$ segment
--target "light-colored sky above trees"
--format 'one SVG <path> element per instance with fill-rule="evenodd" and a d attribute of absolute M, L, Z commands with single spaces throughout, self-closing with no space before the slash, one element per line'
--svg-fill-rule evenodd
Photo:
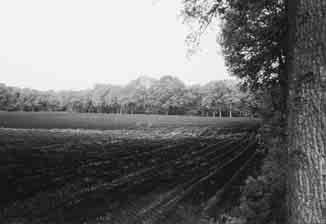
<path fill-rule="evenodd" d="M 188 84 L 202 84 L 212 80 L 230 78 L 225 68 L 223 58 L 216 44 L 216 31 L 212 27 L 203 38 L 200 51 L 189 59 L 186 58 L 187 47 L 184 40 L 189 31 L 189 27 L 182 23 L 182 19 L 178 17 L 181 7 L 180 0 L 131 0 L 123 1 L 89 0 L 0 0 L 0 83 L 21 87 L 35 88 L 40 90 L 55 89 L 83 89 L 92 87 L 96 83 L 124 84 L 142 75 L 158 78 L 164 75 L 176 76 Z"/>

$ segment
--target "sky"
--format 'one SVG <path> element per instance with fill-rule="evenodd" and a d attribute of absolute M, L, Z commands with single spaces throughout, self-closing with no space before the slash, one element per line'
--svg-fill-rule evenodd
<path fill-rule="evenodd" d="M 210 28 L 201 41 L 201 50 L 191 57 L 187 57 L 187 46 L 185 42 L 186 35 L 190 32 L 189 27 L 183 23 L 180 17 L 181 3 L 177 0 L 131 0 L 119 1 L 97 0 L 0 0 L 0 82 L 7 85 L 45 90 L 54 89 L 54 90 L 71 89 L 76 90 L 90 88 L 97 83 L 107 83 L 123 85 L 136 78 L 144 75 L 156 78 L 166 75 L 176 76 L 187 84 L 203 84 L 213 80 L 218 80 L 230 78 L 224 64 L 224 60 L 216 40 L 217 28 Z"/>

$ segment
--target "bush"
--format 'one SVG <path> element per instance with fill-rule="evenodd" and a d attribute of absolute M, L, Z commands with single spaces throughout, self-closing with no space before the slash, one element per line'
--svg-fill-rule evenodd
<path fill-rule="evenodd" d="M 248 177 L 245 184 L 241 189 L 241 196 L 238 205 L 233 208 L 228 215 L 230 216 L 229 221 L 226 221 L 227 224 L 262 224 L 260 223 L 268 224 L 285 223 L 285 196 L 286 190 L 285 185 L 287 165 L 287 161 L 284 143 L 284 138 L 282 138 L 282 134 L 281 121 L 280 123 L 277 115 L 265 121 L 265 126 L 259 131 L 262 147 L 267 150 L 267 154 L 263 161 L 260 173 L 256 176 L 252 176 Z"/>

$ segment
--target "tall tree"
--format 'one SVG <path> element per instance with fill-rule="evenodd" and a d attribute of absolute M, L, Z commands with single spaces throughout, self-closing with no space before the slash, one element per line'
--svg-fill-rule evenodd
<path fill-rule="evenodd" d="M 289 0 L 285 1 L 279 0 L 218 0 L 214 1 L 196 0 L 184 0 L 186 17 L 196 20 L 200 26 L 199 33 L 209 25 L 218 12 L 222 19 L 222 42 L 227 62 L 232 73 L 243 79 L 245 84 L 250 87 L 253 91 L 267 89 L 272 96 L 273 108 L 277 111 L 281 111 L 282 133 L 285 129 L 289 138 L 281 138 L 288 146 L 288 159 L 289 163 L 287 180 L 288 192 L 288 224 L 317 224 L 326 223 L 325 181 L 324 176 L 326 167 L 325 163 L 326 131 L 326 38 L 326 0 Z M 276 86 L 280 89 L 275 91 Z"/>
<path fill-rule="evenodd" d="M 326 156 L 326 18 L 326 2 L 323 0 L 298 0 L 296 1 L 288 1 L 288 13 L 290 28 L 290 32 L 294 34 L 291 38 L 293 44 L 289 64 L 290 77 L 289 80 L 290 91 L 289 106 L 290 110 L 288 126 L 289 140 L 289 153 L 290 165 L 288 175 L 288 192 L 289 224 L 319 224 L 326 223 L 326 186 L 325 182 L 326 166 L 325 162 Z"/>

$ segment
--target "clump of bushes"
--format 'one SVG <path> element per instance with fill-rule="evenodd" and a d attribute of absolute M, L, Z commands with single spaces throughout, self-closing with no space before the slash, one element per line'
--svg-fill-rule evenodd
<path fill-rule="evenodd" d="M 285 223 L 286 212 L 285 203 L 286 187 L 285 187 L 287 164 L 287 156 L 281 124 L 277 118 L 274 117 L 267 122 L 265 122 L 265 126 L 259 131 L 262 140 L 262 147 L 266 149 L 267 153 L 262 163 L 262 165 L 259 175 L 248 177 L 244 185 L 241 189 L 241 196 L 237 205 L 228 214 L 230 217 L 226 224 L 272 224 Z"/>

